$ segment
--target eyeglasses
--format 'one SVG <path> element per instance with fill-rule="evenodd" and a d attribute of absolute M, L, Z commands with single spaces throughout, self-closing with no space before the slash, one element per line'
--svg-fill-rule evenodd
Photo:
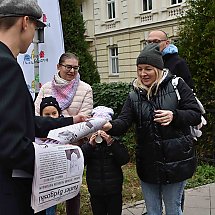
<path fill-rule="evenodd" d="M 167 39 L 159 40 L 160 39 L 156 39 L 152 40 L 146 40 L 145 43 L 147 44 L 158 43 L 156 44 L 163 42 L 163 41 L 167 41 Z"/>
<path fill-rule="evenodd" d="M 64 67 L 65 67 L 66 70 L 69 71 L 72 69 L 74 69 L 75 72 L 78 72 L 79 70 L 79 66 L 66 65 L 60 64 L 58 65 L 60 65 Z"/>

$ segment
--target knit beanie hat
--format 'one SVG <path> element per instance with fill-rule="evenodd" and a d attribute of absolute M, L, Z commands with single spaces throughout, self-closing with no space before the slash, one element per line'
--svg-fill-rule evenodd
<path fill-rule="evenodd" d="M 109 121 L 112 120 L 112 115 L 113 117 L 114 112 L 112 108 L 109 108 L 105 106 L 97 106 L 97 107 L 93 109 L 92 114 L 93 117 L 97 117 L 105 119 Z"/>
<path fill-rule="evenodd" d="M 40 104 L 40 115 L 42 116 L 43 109 L 48 106 L 54 106 L 57 110 L 59 114 L 60 117 L 61 113 L 61 108 L 60 108 L 58 103 L 56 99 L 57 98 L 55 98 L 51 96 L 47 97 L 42 98 L 42 100 Z"/>
<path fill-rule="evenodd" d="M 140 53 L 136 61 L 136 65 L 143 64 L 147 64 L 155 67 L 162 70 L 164 67 L 164 63 L 162 58 L 162 54 L 159 49 L 160 48 L 158 44 L 154 43 L 146 45 Z"/>

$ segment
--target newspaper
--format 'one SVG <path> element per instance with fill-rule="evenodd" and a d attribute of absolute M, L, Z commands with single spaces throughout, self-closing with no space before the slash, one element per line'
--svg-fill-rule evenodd
<path fill-rule="evenodd" d="M 35 151 L 35 172 L 33 180 L 32 188 L 31 205 L 35 213 L 50 207 L 71 198 L 75 197 L 79 193 L 80 187 L 82 183 L 82 178 L 84 167 L 84 161 L 83 154 L 81 150 L 78 146 L 68 145 L 56 144 L 56 141 L 49 141 L 48 143 L 38 144 L 34 143 Z"/>
<path fill-rule="evenodd" d="M 92 118 L 87 121 L 56 129 L 49 131 L 48 138 L 45 142 L 37 138 L 36 137 L 34 145 L 35 149 L 35 168 L 32 187 L 31 205 L 35 212 L 36 213 L 71 198 L 75 197 L 79 193 L 80 187 L 82 183 L 82 178 L 84 167 L 84 161 L 83 154 L 81 150 L 78 146 L 70 145 L 63 145 L 74 143 L 82 138 L 87 136 L 92 133 L 93 133 L 102 128 L 102 127 L 106 122 L 106 120 L 98 117 L 99 118 Z M 23 174 L 21 177 L 25 177 Z"/>
<path fill-rule="evenodd" d="M 102 127 L 107 121 L 107 120 L 102 118 L 96 117 L 98 118 L 92 118 L 85 122 L 83 122 L 60 128 L 51 130 L 48 135 L 48 138 L 56 140 L 62 143 L 63 144 L 68 144 L 76 142 L 82 138 L 87 136 L 92 133 L 93 133 L 102 128 Z"/>

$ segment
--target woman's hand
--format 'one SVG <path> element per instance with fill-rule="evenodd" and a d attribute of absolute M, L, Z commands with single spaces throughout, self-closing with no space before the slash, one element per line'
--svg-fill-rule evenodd
<path fill-rule="evenodd" d="M 108 122 L 104 125 L 103 125 L 102 129 L 103 131 L 107 131 L 111 129 L 112 128 L 112 124 L 109 122 Z"/>
<path fill-rule="evenodd" d="M 153 112 L 155 113 L 154 123 L 155 122 L 159 123 L 163 126 L 166 126 L 170 124 L 173 119 L 173 112 L 169 110 L 157 110 Z"/>
<path fill-rule="evenodd" d="M 74 125 L 75 123 L 84 122 L 89 118 L 89 116 L 81 114 L 79 114 L 74 116 L 73 117 L 73 121 Z"/>

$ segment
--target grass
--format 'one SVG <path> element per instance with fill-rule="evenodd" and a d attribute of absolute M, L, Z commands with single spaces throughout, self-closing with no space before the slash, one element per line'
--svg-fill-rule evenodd
<path fill-rule="evenodd" d="M 187 181 L 186 189 L 191 188 L 197 187 L 203 185 L 213 183 L 215 183 L 215 166 L 207 165 L 209 164 L 205 164 L 201 163 L 197 168 L 196 172 L 192 178 Z"/>
<path fill-rule="evenodd" d="M 123 167 L 124 178 L 123 191 L 123 202 L 124 204 L 133 203 L 137 201 L 142 200 L 142 195 L 141 191 L 139 178 L 138 178 L 136 173 L 135 164 L 131 163 L 129 163 Z M 188 181 L 186 187 L 186 189 L 195 187 L 210 183 L 214 183 L 215 181 L 215 166 L 211 166 L 207 164 L 200 164 L 197 168 L 195 175 L 190 179 Z M 84 174 L 83 181 L 83 182 L 81 190 L 81 215 L 92 215 L 91 209 L 90 206 L 89 194 L 87 188 L 85 175 Z M 63 203 L 58 205 L 58 210 L 57 215 L 66 215 L 65 208 L 65 204 Z"/>

